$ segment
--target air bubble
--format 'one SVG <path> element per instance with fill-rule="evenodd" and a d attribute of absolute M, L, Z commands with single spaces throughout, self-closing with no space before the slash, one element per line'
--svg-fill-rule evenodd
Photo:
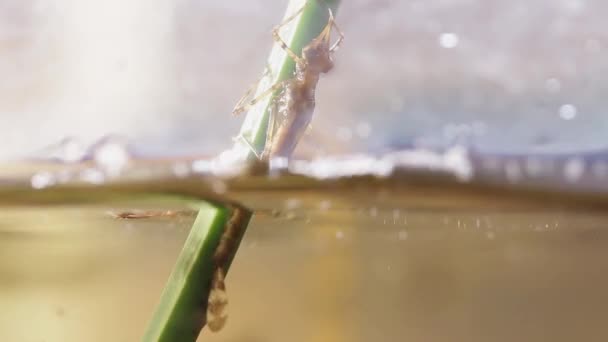
<path fill-rule="evenodd" d="M 564 175 L 567 181 L 571 182 L 575 182 L 579 180 L 584 172 L 585 166 L 584 161 L 578 158 L 574 158 L 567 161 L 564 167 Z"/>
<path fill-rule="evenodd" d="M 31 186 L 35 189 L 42 189 L 55 184 L 56 180 L 54 176 L 50 172 L 44 171 L 37 173 L 32 176 L 30 182 L 31 182 Z"/>
<path fill-rule="evenodd" d="M 566 120 L 570 120 L 574 119 L 577 115 L 577 109 L 574 105 L 570 104 L 565 104 L 559 107 L 559 114 L 562 119 Z"/>
<path fill-rule="evenodd" d="M 456 47 L 459 43 L 459 36 L 454 33 L 442 33 L 439 37 L 439 43 L 441 47 L 449 49 Z"/>

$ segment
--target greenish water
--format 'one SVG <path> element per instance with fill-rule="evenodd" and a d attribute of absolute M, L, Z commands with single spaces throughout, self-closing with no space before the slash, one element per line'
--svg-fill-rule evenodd
<path fill-rule="evenodd" d="M 537 205 L 522 202 L 483 206 L 489 199 L 466 200 L 448 207 L 423 196 L 413 205 L 408 195 L 361 198 L 328 192 L 294 191 L 280 194 L 252 192 L 241 198 L 258 198 L 260 210 L 251 223 L 230 272 L 227 285 L 230 298 L 229 319 L 226 328 L 216 335 L 204 329 L 200 341 L 537 341 L 606 340 L 605 320 L 608 310 L 608 230 L 608 215 L 601 211 Z M 156 203 L 137 201 L 89 205 L 49 206 L 2 206 L 0 220 L 0 339 L 7 341 L 135 341 L 140 339 L 193 220 L 191 216 L 126 220 L 114 219 L 107 211 L 185 208 L 181 203 L 160 200 Z"/>

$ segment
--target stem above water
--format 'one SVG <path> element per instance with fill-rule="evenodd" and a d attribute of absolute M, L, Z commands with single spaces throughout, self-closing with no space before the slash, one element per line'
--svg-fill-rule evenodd
<path fill-rule="evenodd" d="M 308 44 L 311 40 L 318 36 L 326 25 L 329 17 L 328 8 L 332 10 L 335 16 L 341 0 L 290 0 L 283 21 L 305 6 L 301 14 L 280 30 L 280 35 L 291 50 L 300 56 L 302 48 Z M 267 138 L 270 112 L 275 97 L 280 93 L 279 89 L 273 94 L 262 99 L 248 111 L 239 134 L 240 138 L 235 141 L 232 151 L 236 160 L 254 160 L 263 152 Z M 257 87 L 254 97 L 269 89 L 272 85 L 292 77 L 295 70 L 295 63 L 278 44 L 274 44 L 267 62 L 269 70 L 268 75 L 262 78 Z M 270 33 L 268 39 L 272 39 Z"/>

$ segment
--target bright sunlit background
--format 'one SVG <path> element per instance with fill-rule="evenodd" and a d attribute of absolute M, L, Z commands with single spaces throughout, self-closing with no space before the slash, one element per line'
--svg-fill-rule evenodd
<path fill-rule="evenodd" d="M 405 146 L 415 143 L 436 145 L 464 143 L 491 150 L 528 151 L 533 148 L 553 150 L 589 149 L 603 145 L 608 119 L 605 112 L 608 86 L 608 30 L 604 29 L 608 3 L 601 0 L 468 0 L 400 1 L 344 0 L 337 18 L 347 38 L 335 56 L 337 67 L 320 82 L 313 128 L 297 150 L 301 156 L 358 151 L 374 151 Z M 270 30 L 282 17 L 286 3 L 277 0 L 233 1 L 190 0 L 70 1 L 0 0 L 0 120 L 3 143 L 0 147 L 0 159 L 28 156 L 68 136 L 90 143 L 107 134 L 120 134 L 134 143 L 138 153 L 157 155 L 213 154 L 229 146 L 242 120 L 229 115 L 235 102 L 261 74 L 272 42 Z"/>

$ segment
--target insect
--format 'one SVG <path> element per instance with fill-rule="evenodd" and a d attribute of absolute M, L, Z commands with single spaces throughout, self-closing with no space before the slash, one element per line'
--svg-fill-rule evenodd
<path fill-rule="evenodd" d="M 210 290 L 208 298 L 206 316 L 206 323 L 210 330 L 214 332 L 221 330 L 225 324 L 228 317 L 227 313 L 228 299 L 225 283 L 225 279 L 226 273 L 225 268 L 238 244 L 240 235 L 242 234 L 243 220 L 245 220 L 245 211 L 235 204 L 232 208 L 232 215 L 227 223 L 223 234 L 220 239 L 213 256 L 214 266 L 214 270 L 210 286 Z"/>
<path fill-rule="evenodd" d="M 233 111 L 234 115 L 244 112 L 264 98 L 281 89 L 271 108 L 265 147 L 261 155 L 256 154 L 255 149 L 250 142 L 243 138 L 259 159 L 264 160 L 277 157 L 289 158 L 294 150 L 297 143 L 310 124 L 315 106 L 315 90 L 321 74 L 329 72 L 334 66 L 332 55 L 337 50 L 344 39 L 344 35 L 336 24 L 332 11 L 328 8 L 329 17 L 326 25 L 320 34 L 304 47 L 300 56 L 290 49 L 280 36 L 280 29 L 300 15 L 305 7 L 305 5 L 273 29 L 272 33 L 274 41 L 295 61 L 295 71 L 293 77 L 277 83 L 247 103 L 248 98 L 253 88 L 249 90 L 237 104 Z M 333 27 L 338 32 L 339 38 L 331 45 L 330 34 Z M 283 118 L 282 122 L 276 127 L 277 115 Z"/>
<path fill-rule="evenodd" d="M 153 210 L 141 211 L 127 211 L 115 213 L 116 212 L 108 212 L 108 214 L 114 218 L 119 219 L 140 219 L 153 218 L 164 217 L 175 218 L 173 217 L 192 215 L 192 211 L 186 211 L 182 210 L 176 211 L 175 210 L 157 211 Z"/>

